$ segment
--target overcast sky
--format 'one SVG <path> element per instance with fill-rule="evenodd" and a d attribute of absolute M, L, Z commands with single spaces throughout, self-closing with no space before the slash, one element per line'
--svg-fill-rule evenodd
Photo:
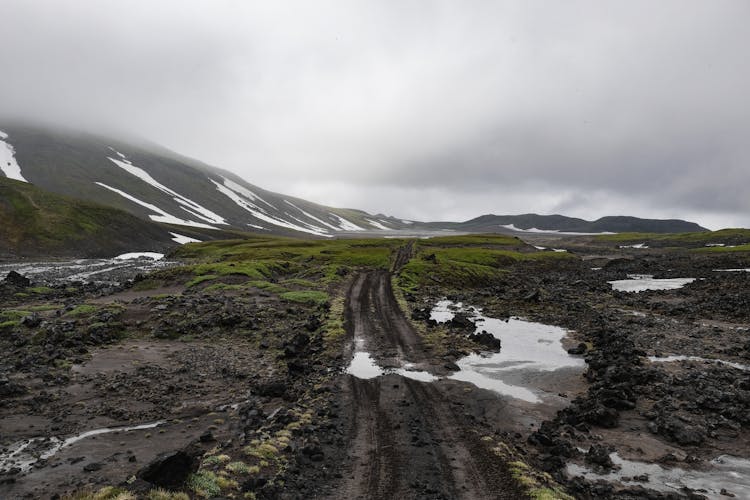
<path fill-rule="evenodd" d="M 424 220 L 463 220 L 486 213 L 559 213 L 587 218 L 618 214 L 695 220 L 711 228 L 750 225 L 750 3 L 744 0 L 572 1 L 371 0 L 310 1 L 0 0 L 0 114 L 16 114 L 88 128 L 112 128 L 143 136 L 179 152 L 236 172 L 255 185 L 323 203 Z"/>

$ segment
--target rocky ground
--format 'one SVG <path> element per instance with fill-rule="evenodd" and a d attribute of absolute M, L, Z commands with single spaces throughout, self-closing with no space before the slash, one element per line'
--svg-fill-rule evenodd
<path fill-rule="evenodd" d="M 742 256 L 717 258 L 658 251 L 595 261 L 572 261 L 551 269 L 536 265 L 519 266 L 502 282 L 489 289 L 454 293 L 454 299 L 483 306 L 497 317 L 519 315 L 572 329 L 571 337 L 581 343 L 569 352 L 585 354 L 587 390 L 535 431 L 514 436 L 518 446 L 526 446 L 539 468 L 550 473 L 577 498 L 689 498 L 717 497 L 716 492 L 688 488 L 654 492 L 647 474 L 621 482 L 592 482 L 566 474 L 566 464 L 580 461 L 604 475 L 617 467 L 610 458 L 612 451 L 627 459 L 689 470 L 708 471 L 710 460 L 723 455 L 748 458 L 750 391 L 750 272 L 718 272 L 714 270 L 746 268 L 748 259 Z M 693 277 L 698 280 L 677 290 L 630 293 L 613 291 L 607 281 L 625 279 L 628 274 L 654 274 L 656 278 Z M 689 360 L 657 361 L 668 356 L 690 356 L 722 361 Z M 719 495 L 746 497 L 748 489 L 733 492 L 731 483 Z M 432 290 L 422 300 L 433 303 L 441 290 Z"/>
<path fill-rule="evenodd" d="M 0 349 L 0 498 L 45 498 L 115 486 L 146 497 L 157 489 L 184 490 L 189 496 L 251 498 L 522 498 L 536 492 L 564 499 L 563 489 L 576 498 L 711 498 L 713 493 L 694 488 L 656 492 L 647 476 L 619 482 L 598 482 L 567 473 L 571 463 L 587 466 L 603 474 L 615 467 L 610 456 L 696 471 L 709 470 L 709 461 L 721 455 L 749 458 L 750 364 L 750 273 L 713 271 L 750 267 L 750 259 L 739 255 L 718 257 L 662 250 L 615 252 L 607 257 L 587 255 L 565 261 L 520 263 L 490 286 L 454 290 L 440 283 L 405 296 L 391 289 L 389 273 L 363 271 L 346 276 L 331 295 L 341 297 L 343 305 L 290 302 L 263 288 L 232 288 L 243 279 L 230 275 L 222 278 L 225 288 L 193 284 L 178 272 L 130 282 L 70 283 L 11 275 L 0 284 Z M 430 321 L 431 306 L 445 297 L 484 308 L 485 313 L 497 318 L 519 316 L 572 330 L 563 345 L 586 360 L 586 370 L 542 381 L 559 395 L 552 404 L 532 405 L 457 381 L 421 382 L 392 373 L 366 380 L 344 373 L 353 354 L 364 347 L 383 368 L 412 367 L 443 379 L 457 370 L 456 361 L 471 352 L 501 348 L 489 336 L 466 337 L 475 330 L 471 318 L 459 315 L 446 326 Z M 628 274 L 700 278 L 677 291 L 615 292 L 607 282 L 626 278 Z M 326 337 L 328 319 L 338 314 L 345 316 L 345 334 L 340 338 Z M 680 355 L 694 359 L 660 362 L 656 358 Z M 70 438 L 95 430 L 102 432 L 70 442 Z M 409 257 L 398 254 L 394 271 Z M 743 497 L 728 484 L 724 493 Z"/>

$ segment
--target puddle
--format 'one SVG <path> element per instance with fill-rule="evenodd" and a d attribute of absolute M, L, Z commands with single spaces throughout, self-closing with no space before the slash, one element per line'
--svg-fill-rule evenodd
<path fill-rule="evenodd" d="M 626 292 L 637 292 L 649 290 L 670 290 L 682 288 L 685 285 L 693 282 L 696 278 L 680 278 L 654 279 L 652 275 L 629 274 L 628 279 L 620 280 L 608 281 L 614 290 Z"/>
<path fill-rule="evenodd" d="M 750 268 L 736 268 L 732 269 L 714 269 L 711 271 L 718 272 L 750 272 Z"/>
<path fill-rule="evenodd" d="M 354 357 L 345 372 L 361 379 L 370 379 L 378 377 L 385 373 L 383 369 L 378 366 L 372 358 L 369 353 L 360 351 L 355 353 Z"/>
<path fill-rule="evenodd" d="M 411 379 L 422 382 L 433 382 L 439 380 L 440 378 L 428 372 L 424 371 L 420 371 L 403 368 L 399 368 L 391 371 L 386 371 L 386 373 L 394 373 L 403 377 Z"/>
<path fill-rule="evenodd" d="M 649 361 L 654 362 L 667 362 L 690 361 L 712 363 L 721 364 L 745 371 L 750 371 L 750 366 L 728 361 L 717 359 L 705 358 L 696 356 L 672 355 L 664 357 L 649 356 Z"/>
<path fill-rule="evenodd" d="M 687 488 L 704 491 L 712 498 L 727 498 L 721 494 L 721 490 L 725 489 L 739 498 L 750 498 L 750 460 L 724 455 L 717 457 L 709 463 L 711 470 L 703 471 L 697 471 L 674 468 L 668 469 L 656 464 L 625 460 L 616 453 L 610 454 L 613 464 L 618 465 L 621 469 L 604 474 L 599 473 L 588 467 L 576 464 L 568 464 L 565 471 L 569 477 L 582 476 L 591 481 L 602 480 L 610 482 L 619 482 L 624 485 L 632 486 L 640 484 L 648 488 L 663 492 L 681 492 L 682 488 Z M 642 477 L 647 476 L 647 480 L 642 482 L 633 480 L 636 475 Z"/>
<path fill-rule="evenodd" d="M 561 341 L 568 333 L 565 329 L 515 318 L 504 320 L 483 316 L 481 310 L 445 300 L 437 303 L 431 312 L 431 319 L 441 323 L 453 319 L 454 311 L 460 310 L 471 314 L 476 325 L 476 332 L 485 330 L 502 341 L 502 345 L 500 353 L 472 354 L 456 361 L 461 370 L 451 375 L 450 379 L 469 382 L 481 388 L 487 389 L 532 403 L 542 402 L 539 393 L 534 387 L 519 386 L 511 382 L 526 379 L 525 375 L 535 372 L 551 372 L 566 368 L 583 369 L 584 359 L 570 355 L 563 349 Z"/>
<path fill-rule="evenodd" d="M 104 428 L 87 431 L 72 437 L 62 440 L 56 437 L 40 437 L 28 439 L 9 446 L 8 450 L 0 455 L 0 473 L 5 473 L 14 468 L 18 468 L 23 472 L 29 471 L 35 463 L 41 460 L 46 460 L 52 457 L 64 448 L 71 446 L 77 442 L 90 437 L 108 433 L 125 432 L 154 428 L 165 423 L 165 420 L 152 423 L 131 426 Z"/>
<path fill-rule="evenodd" d="M 356 352 L 350 364 L 346 369 L 346 373 L 365 380 L 370 379 L 389 374 L 396 374 L 403 377 L 423 382 L 434 382 L 440 378 L 426 371 L 412 370 L 412 364 L 406 363 L 402 368 L 388 369 L 381 368 L 375 361 L 368 352 L 360 351 Z"/>
<path fill-rule="evenodd" d="M 644 243 L 638 243 L 640 244 L 624 245 L 619 245 L 618 248 L 623 249 L 631 248 L 634 249 L 648 249 L 649 247 Z"/>

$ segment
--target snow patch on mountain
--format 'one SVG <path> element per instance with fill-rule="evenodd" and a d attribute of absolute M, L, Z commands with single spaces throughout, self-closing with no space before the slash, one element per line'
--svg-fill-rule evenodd
<path fill-rule="evenodd" d="M 338 223 L 338 230 L 347 231 L 365 231 L 365 229 L 333 213 L 328 214 L 335 219 Z"/>
<path fill-rule="evenodd" d="M 11 144 L 5 141 L 8 137 L 7 133 L 0 131 L 0 169 L 4 174 L 8 178 L 24 182 L 28 182 L 21 173 L 21 169 L 16 160 L 15 155 L 15 150 Z"/>
<path fill-rule="evenodd" d="M 178 233 L 170 232 L 170 235 L 172 235 L 172 240 L 179 244 L 184 244 L 194 242 L 201 242 L 201 240 L 200 240 L 183 235 L 182 235 Z"/>
<path fill-rule="evenodd" d="M 367 222 L 376 228 L 382 230 L 390 230 L 392 229 L 385 226 L 379 222 L 371 219 L 365 219 Z"/>
<path fill-rule="evenodd" d="M 208 223 L 224 225 L 228 224 L 224 218 L 208 209 L 167 187 L 157 181 L 149 174 L 141 168 L 136 166 L 121 153 L 110 147 L 121 159 L 120 160 L 108 157 L 108 159 L 121 168 L 157 189 L 171 196 L 180 205 L 182 209 L 194 216 Z"/>
<path fill-rule="evenodd" d="M 242 208 L 251 213 L 253 217 L 276 226 L 324 237 L 333 237 L 320 228 L 308 224 L 300 225 L 272 216 L 253 202 L 250 198 L 244 196 L 243 187 L 223 177 L 224 184 L 220 184 L 211 178 L 211 182 L 216 186 L 217 190 L 229 198 Z M 242 188 L 235 192 L 234 187 Z M 289 214 L 284 214 L 290 217 Z"/>
<path fill-rule="evenodd" d="M 338 231 L 339 228 L 328 223 L 303 210 L 288 200 L 283 200 L 288 204 L 299 211 L 307 217 L 333 230 Z"/>
<path fill-rule="evenodd" d="M 269 207 L 274 210 L 278 210 L 276 207 L 265 200 L 261 197 L 257 195 L 252 191 L 241 185 L 225 177 L 222 177 L 225 186 L 237 193 L 253 201 L 258 201 L 263 203 Z"/>
<path fill-rule="evenodd" d="M 506 225 L 500 225 L 500 227 L 514 231 L 519 232 L 541 234 L 548 234 L 571 235 L 583 236 L 592 235 L 606 235 L 617 234 L 612 232 L 572 232 L 557 230 L 549 230 L 539 229 L 534 227 L 527 229 L 518 228 L 513 224 L 508 224 Z"/>
<path fill-rule="evenodd" d="M 149 215 L 150 219 L 157 222 L 210 229 L 218 229 L 210 225 L 182 219 L 174 216 L 154 205 L 143 201 L 123 191 L 100 182 L 94 182 L 96 184 L 120 195 L 121 196 L 154 212 L 159 215 Z"/>

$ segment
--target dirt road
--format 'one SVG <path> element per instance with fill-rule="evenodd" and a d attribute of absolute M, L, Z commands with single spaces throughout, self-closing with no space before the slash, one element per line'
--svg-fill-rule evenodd
<path fill-rule="evenodd" d="M 470 428 L 462 411 L 463 405 L 450 400 L 438 384 L 419 382 L 392 373 L 366 381 L 347 374 L 344 391 L 350 421 L 348 459 L 336 498 L 390 499 L 395 498 L 465 499 L 524 498 L 522 494 L 516 489 L 505 466 L 480 443 L 480 436 Z M 418 336 L 399 308 L 392 291 L 389 272 L 373 271 L 358 275 L 351 288 L 346 309 L 348 329 L 356 346 L 367 350 L 380 365 L 396 367 L 408 362 L 424 365 L 427 357 Z"/>

